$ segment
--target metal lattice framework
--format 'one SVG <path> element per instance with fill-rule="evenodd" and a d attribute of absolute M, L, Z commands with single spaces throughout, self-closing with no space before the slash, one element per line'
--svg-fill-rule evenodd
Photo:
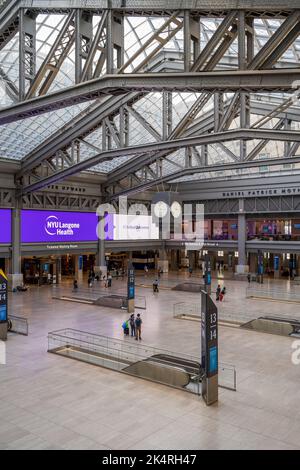
<path fill-rule="evenodd" d="M 120 194 L 132 194 L 165 184 L 172 184 L 197 178 L 209 179 L 229 174 L 237 176 L 283 167 L 294 169 L 300 168 L 299 104 L 297 100 L 300 75 L 300 0 L 263 2 L 254 0 L 229 1 L 203 0 L 190 1 L 168 0 L 161 1 L 105 0 L 80 2 L 76 0 L 3 0 L 0 4 L 0 80 L 2 84 L 0 123 L 3 142 L 3 157 L 17 155 L 22 159 L 21 168 L 17 175 L 18 194 L 22 196 L 37 191 L 74 174 L 91 169 L 107 175 L 103 187 L 108 199 L 114 199 Z M 29 137 L 25 147 L 20 135 Z"/>

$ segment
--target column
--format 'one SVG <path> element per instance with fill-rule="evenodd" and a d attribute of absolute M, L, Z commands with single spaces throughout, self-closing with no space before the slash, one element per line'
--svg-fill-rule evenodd
<path fill-rule="evenodd" d="M 238 225 L 238 251 L 239 255 L 238 260 L 238 264 L 236 267 L 236 273 L 241 274 L 249 272 L 249 267 L 246 260 L 246 216 L 244 210 L 244 199 L 239 200 L 239 204 Z"/>
<path fill-rule="evenodd" d="M 8 275 L 11 271 L 11 259 L 9 258 L 5 258 L 5 274 Z"/>
<path fill-rule="evenodd" d="M 20 209 L 17 208 L 12 210 L 12 248 L 11 269 L 8 275 L 9 287 L 12 290 L 23 283 L 23 276 L 21 272 L 21 255 L 20 232 Z"/>
<path fill-rule="evenodd" d="M 56 259 L 56 284 L 60 284 L 61 282 L 61 257 L 57 258 Z"/>
<path fill-rule="evenodd" d="M 159 253 L 155 252 L 155 264 L 154 262 L 155 271 L 157 271 L 158 267 L 158 254 Z"/>
<path fill-rule="evenodd" d="M 192 267 L 190 268 L 195 269 L 195 250 L 189 250 L 188 253 L 189 263 L 189 267 Z"/>
<path fill-rule="evenodd" d="M 98 245 L 97 250 L 96 257 L 95 274 L 97 275 L 101 270 L 102 276 L 107 275 L 107 267 L 105 257 L 105 240 L 99 239 L 98 240 Z"/>
<path fill-rule="evenodd" d="M 173 250 L 172 248 L 171 253 L 171 270 L 176 271 L 178 269 L 177 260 L 177 250 Z"/>
<path fill-rule="evenodd" d="M 167 273 L 169 269 L 169 264 L 167 254 L 167 252 L 165 248 L 163 248 L 159 250 L 159 254 L 158 267 L 159 268 L 163 271 L 161 272 Z"/>
<path fill-rule="evenodd" d="M 258 266 L 257 255 L 256 253 L 250 253 L 249 258 L 249 270 L 251 273 L 256 274 L 258 270 Z"/>

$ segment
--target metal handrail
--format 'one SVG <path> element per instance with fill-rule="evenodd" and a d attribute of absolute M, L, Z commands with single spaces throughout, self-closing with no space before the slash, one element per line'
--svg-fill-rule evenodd
<path fill-rule="evenodd" d="M 102 335 L 82 331 L 71 328 L 65 328 L 67 329 L 53 331 L 48 333 L 48 351 L 51 352 L 51 351 L 55 352 L 55 348 L 50 349 L 49 342 L 57 340 L 60 344 L 64 343 L 65 346 L 72 346 L 72 341 L 74 347 L 87 346 L 87 352 L 92 351 L 97 352 L 97 348 L 106 349 L 115 360 L 120 364 L 122 363 L 122 359 L 121 354 L 133 357 L 133 363 L 148 359 L 149 359 L 156 354 L 164 354 L 174 358 L 178 357 L 201 364 L 200 357 L 196 357 L 189 354 L 176 352 L 177 353 L 164 349 L 162 349 L 147 345 L 135 344 L 134 345 L 117 338 L 113 338 Z M 236 390 L 236 367 L 230 364 L 219 363 L 219 371 L 230 372 L 232 375 L 232 380 L 219 381 L 219 386 L 231 390 Z M 92 342 L 87 340 L 89 336 L 95 341 Z M 98 345 L 95 339 L 99 341 Z M 75 338 L 77 334 L 79 337 Z"/>
<path fill-rule="evenodd" d="M 9 326 L 8 331 L 26 336 L 28 336 L 29 327 L 28 326 L 28 322 L 27 318 L 17 316 L 13 315 L 9 315 L 8 318 Z M 22 326 L 23 328 L 20 327 Z"/>
<path fill-rule="evenodd" d="M 125 343 L 123 340 L 116 338 L 109 337 L 92 333 L 82 331 L 71 328 L 66 328 L 68 329 L 53 331 L 48 333 L 48 338 L 51 334 L 57 336 L 61 338 L 78 341 L 91 345 L 88 341 L 80 340 L 76 338 L 65 335 L 60 333 L 62 331 L 73 331 L 82 335 L 89 335 L 94 337 L 101 338 L 106 340 L 110 340 L 116 343 L 128 346 L 129 347 L 136 348 L 137 345 L 131 347 L 129 343 Z M 158 348 L 148 345 L 144 345 L 143 343 L 143 348 L 147 350 L 147 349 L 151 349 L 155 351 L 159 351 L 170 355 L 170 351 L 165 349 Z M 180 354 L 182 356 L 191 360 L 195 360 L 195 357 L 189 354 L 176 352 L 176 354 Z M 196 358 L 199 359 L 200 361 L 200 358 Z"/>

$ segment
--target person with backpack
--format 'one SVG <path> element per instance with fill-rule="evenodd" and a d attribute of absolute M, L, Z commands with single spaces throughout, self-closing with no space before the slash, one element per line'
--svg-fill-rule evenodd
<path fill-rule="evenodd" d="M 137 316 L 135 320 L 135 327 L 136 335 L 135 339 L 137 340 L 141 340 L 141 330 L 142 320 L 139 313 Z"/>
<path fill-rule="evenodd" d="M 136 335 L 135 319 L 135 315 L 133 314 L 132 313 L 129 319 L 129 321 L 131 332 L 131 337 L 137 336 Z"/>
<path fill-rule="evenodd" d="M 127 320 L 123 322 L 122 327 L 124 332 L 124 336 L 129 336 L 129 327 L 128 320 Z"/>

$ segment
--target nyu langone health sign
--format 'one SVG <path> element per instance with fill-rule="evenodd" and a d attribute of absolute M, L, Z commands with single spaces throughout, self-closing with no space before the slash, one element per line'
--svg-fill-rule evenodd
<path fill-rule="evenodd" d="M 11 242 L 11 222 L 12 224 L 11 215 L 11 210 L 9 209 L 0 209 L 0 243 L 3 244 L 10 244 Z"/>
<path fill-rule="evenodd" d="M 96 229 L 98 221 L 95 213 L 70 212 L 27 210 L 22 210 L 21 217 L 21 242 L 23 243 L 80 242 L 90 242 L 97 241 Z"/>

